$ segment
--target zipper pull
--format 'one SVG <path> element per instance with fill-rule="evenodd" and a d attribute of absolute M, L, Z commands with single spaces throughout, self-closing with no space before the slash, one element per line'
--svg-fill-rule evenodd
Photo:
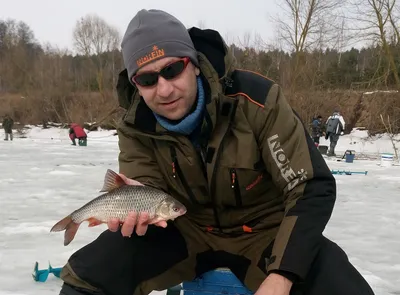
<path fill-rule="evenodd" d="M 172 167 L 172 174 L 173 178 L 176 178 L 176 171 L 175 162 L 174 161 L 171 163 Z"/>
<path fill-rule="evenodd" d="M 176 152 L 173 146 L 170 146 L 171 161 L 172 173 L 173 178 L 176 178 L 176 165 L 177 161 Z"/>
<path fill-rule="evenodd" d="M 236 173 L 235 169 L 231 169 L 231 186 L 233 190 L 235 187 L 236 177 Z"/>

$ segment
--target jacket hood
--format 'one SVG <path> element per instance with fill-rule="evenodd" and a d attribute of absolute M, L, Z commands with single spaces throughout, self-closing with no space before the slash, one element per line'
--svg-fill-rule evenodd
<path fill-rule="evenodd" d="M 217 31 L 209 29 L 204 29 L 204 30 L 194 27 L 188 30 L 196 49 L 199 53 L 204 55 L 205 57 L 210 63 L 216 72 L 219 79 L 222 79 L 228 75 L 232 70 L 236 63 L 234 56 L 221 36 Z"/>
<path fill-rule="evenodd" d="M 221 36 L 217 31 L 209 29 L 200 29 L 192 26 L 188 31 L 191 38 L 198 53 L 200 61 L 200 67 L 203 77 L 205 77 L 209 85 L 205 86 L 212 92 L 217 88 L 222 88 L 217 85 L 217 83 L 222 85 L 224 82 L 224 78 L 228 76 L 235 66 L 236 61 L 232 53 Z M 140 116 L 144 120 L 143 115 L 151 113 L 149 108 L 146 112 L 143 108 L 145 104 L 143 100 L 140 96 L 135 85 L 130 82 L 128 77 L 127 70 L 126 68 L 120 72 L 116 88 L 120 107 L 128 110 L 129 120 L 131 123 L 133 119 L 135 126 L 138 122 L 136 115 L 136 113 L 140 107 L 142 115 Z M 138 103 L 133 103 L 134 101 L 138 101 Z"/>

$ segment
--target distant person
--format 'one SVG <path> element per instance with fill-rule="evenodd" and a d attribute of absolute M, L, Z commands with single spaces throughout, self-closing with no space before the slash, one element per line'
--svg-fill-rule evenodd
<path fill-rule="evenodd" d="M 76 138 L 78 138 L 78 140 L 84 140 L 86 143 L 87 139 L 87 135 L 83 128 L 78 124 L 76 123 L 72 123 L 70 126 L 69 132 L 69 136 L 72 142 L 72 145 L 76 145 Z"/>
<path fill-rule="evenodd" d="M 325 140 L 329 139 L 330 141 L 330 147 L 327 155 L 330 156 L 336 156 L 335 152 L 335 148 L 339 139 L 340 135 L 342 135 L 345 128 L 345 122 L 339 111 L 340 110 L 335 110 L 332 115 L 327 119 L 326 124 L 326 131 Z"/>
<path fill-rule="evenodd" d="M 322 124 L 322 116 L 319 115 L 318 117 L 313 119 L 311 129 L 311 136 L 316 146 L 318 147 L 320 142 L 320 137 L 324 136 L 323 135 Z"/>
<path fill-rule="evenodd" d="M 4 140 L 7 141 L 8 141 L 9 135 L 11 142 L 13 139 L 13 135 L 12 130 L 14 123 L 13 119 L 7 114 L 6 114 L 3 120 L 2 125 L 5 132 L 5 136 Z"/>

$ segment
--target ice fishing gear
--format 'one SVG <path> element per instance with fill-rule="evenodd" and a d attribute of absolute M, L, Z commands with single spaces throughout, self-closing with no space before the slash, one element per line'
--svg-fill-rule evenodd
<path fill-rule="evenodd" d="M 49 274 L 53 274 L 54 276 L 59 278 L 61 273 L 62 267 L 53 268 L 49 261 L 49 267 L 46 269 L 39 269 L 39 265 L 38 262 L 35 262 L 34 269 L 32 275 L 33 279 L 36 281 L 41 282 L 45 282 L 47 279 Z"/>
<path fill-rule="evenodd" d="M 206 294 L 221 295 L 234 295 L 238 294 L 245 295 L 252 295 L 255 293 L 248 289 L 237 277 L 233 272 L 226 268 L 219 268 L 207 272 L 199 276 L 192 280 L 187 281 L 183 281 L 182 284 L 172 287 L 168 289 L 166 295 L 202 295 Z"/>
<path fill-rule="evenodd" d="M 331 170 L 331 173 L 335 175 L 344 175 L 342 174 L 349 175 L 356 174 L 367 175 L 368 171 L 353 171 L 337 170 Z"/>

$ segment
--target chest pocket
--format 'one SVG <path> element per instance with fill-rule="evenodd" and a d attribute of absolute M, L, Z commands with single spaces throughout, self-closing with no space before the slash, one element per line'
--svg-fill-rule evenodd
<path fill-rule="evenodd" d="M 261 161 L 252 167 L 227 167 L 228 169 L 230 180 L 230 189 L 232 190 L 234 197 L 236 206 L 243 206 L 256 205 L 270 200 L 276 197 L 276 188 L 272 181 L 270 174 L 265 169 L 265 167 Z"/>
<path fill-rule="evenodd" d="M 277 193 L 277 189 L 272 180 L 271 175 L 267 172 L 256 140 L 253 134 L 249 132 L 245 134 L 237 129 L 233 129 L 224 146 L 224 154 L 220 162 L 219 189 L 221 196 L 223 205 L 239 207 L 255 205 L 266 202 L 276 197 Z"/>

